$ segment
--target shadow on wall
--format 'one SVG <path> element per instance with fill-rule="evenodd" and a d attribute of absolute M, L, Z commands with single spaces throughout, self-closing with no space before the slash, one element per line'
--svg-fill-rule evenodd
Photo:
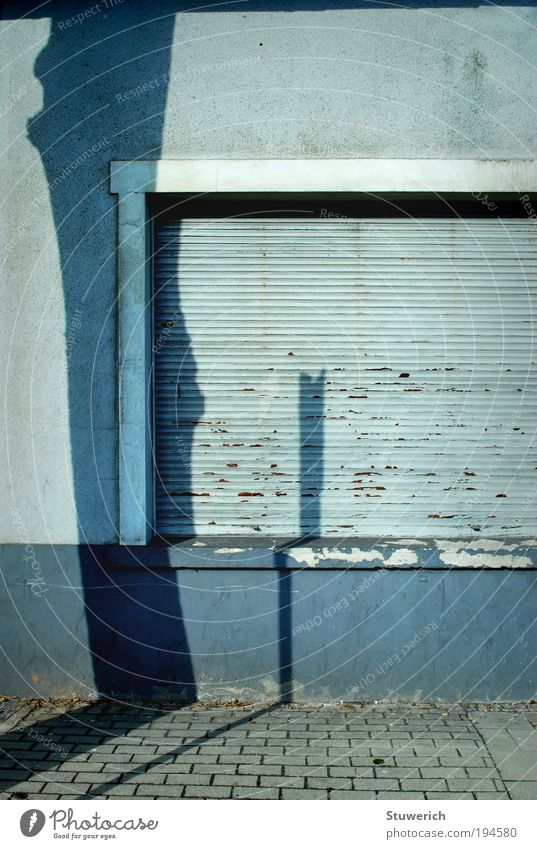
<path fill-rule="evenodd" d="M 299 394 L 300 464 L 299 491 L 300 535 L 298 540 L 291 541 L 287 548 L 313 540 L 321 535 L 322 529 L 321 499 L 324 482 L 324 415 L 325 371 L 323 368 L 316 377 L 303 372 L 299 374 Z M 280 551 L 275 551 L 275 564 L 278 571 L 279 655 L 280 699 L 285 703 L 294 701 L 292 635 L 292 570 L 288 568 L 288 555 Z"/>
<path fill-rule="evenodd" d="M 197 687 L 185 626 L 176 571 L 143 567 L 122 577 L 121 570 L 109 570 L 101 549 L 84 543 L 103 536 L 103 532 L 112 539 L 117 535 L 117 418 L 116 305 L 115 272 L 116 221 L 114 200 L 107 191 L 110 159 L 160 158 L 175 13 L 187 4 L 164 2 L 164 15 L 152 20 L 152 9 L 142 2 L 90 16 L 81 24 L 65 27 L 74 14 L 71 2 L 51 2 L 34 13 L 31 4 L 4 5 L 2 18 L 49 17 L 50 37 L 36 60 L 34 72 L 42 88 L 43 108 L 28 121 L 28 137 L 40 157 L 45 172 L 61 268 L 67 346 L 69 425 L 74 494 L 80 539 L 80 573 L 96 693 L 113 697 L 172 695 L 186 701 L 197 699 Z M 303 536 L 316 536 L 320 525 L 319 500 L 309 489 L 322 489 L 322 428 L 306 419 L 316 379 L 301 377 L 301 439 L 307 446 L 301 456 L 301 483 L 303 499 L 310 501 L 300 512 Z M 280 573 L 279 629 L 281 701 L 292 698 L 291 611 L 291 573 Z M 191 447 L 197 416 L 189 426 L 182 422 L 182 464 L 189 471 Z M 118 101 L 117 95 L 150 80 L 158 80 L 149 98 L 131 97 Z M 190 348 L 178 299 L 174 319 L 182 324 L 185 350 Z M 48 599 L 60 624 L 62 594 Z M 80 576 L 66 573 L 66 583 L 76 587 Z M 200 415 L 204 402 L 194 383 Z M 193 358 L 188 364 L 195 375 Z M 179 385 L 180 374 L 172 378 Z M 308 443 L 314 437 L 317 448 Z"/>
<path fill-rule="evenodd" d="M 180 252 L 181 225 L 169 233 L 164 229 L 155 236 L 154 257 L 160 256 L 162 263 L 155 263 L 154 303 L 155 325 L 153 352 L 153 380 L 155 400 L 155 440 L 152 452 L 156 462 L 156 503 L 159 516 L 179 516 L 186 536 L 195 534 L 194 507 L 192 493 L 198 484 L 192 480 L 192 451 L 196 426 L 202 417 L 205 405 L 203 395 L 198 387 L 196 362 L 181 303 L 181 282 L 177 278 L 175 266 L 170 267 L 167 257 L 168 247 L 174 255 Z M 169 461 L 171 442 L 173 446 L 174 462 L 172 469 Z"/>
<path fill-rule="evenodd" d="M 205 6 L 201 3 L 198 9 L 189 9 L 189 11 L 210 12 L 266 12 L 270 11 L 287 12 L 307 11 L 315 12 L 345 10 L 398 10 L 430 10 L 448 8 L 475 8 L 492 5 L 490 0 L 391 0 L 335 0 L 280 0 L 248 0 L 247 4 L 239 0 L 235 2 L 231 1 L 225 5 L 216 4 Z M 525 7 L 529 5 L 528 0 L 497 0 L 493 6 Z"/>
<path fill-rule="evenodd" d="M 115 535 L 117 492 L 117 370 L 115 265 L 116 225 L 115 201 L 108 192 L 109 161 L 116 158 L 160 158 L 176 4 L 166 2 L 159 17 L 149 3 L 119 4 L 66 29 L 65 23 L 75 12 L 71 2 L 51 2 L 32 13 L 30 4 L 7 4 L 3 11 L 3 18 L 50 17 L 50 36 L 35 63 L 35 75 L 42 87 L 43 107 L 28 123 L 28 137 L 41 158 L 48 187 L 61 266 L 68 359 L 68 393 L 71 458 L 80 542 Z M 186 700 L 196 699 L 196 687 L 175 572 L 141 568 L 134 582 L 121 579 L 121 571 L 110 573 L 97 548 L 80 546 L 80 570 L 95 688 L 99 694 L 149 696 L 166 691 Z M 149 80 L 158 80 L 149 98 L 130 98 L 118 105 L 117 94 Z M 48 597 L 61 623 L 60 597 Z M 65 581 L 76 587 L 78 575 L 68 574 Z"/>

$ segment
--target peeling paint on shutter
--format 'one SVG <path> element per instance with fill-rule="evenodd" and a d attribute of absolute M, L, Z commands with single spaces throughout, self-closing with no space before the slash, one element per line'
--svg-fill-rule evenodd
<path fill-rule="evenodd" d="M 526 220 L 394 219 L 266 219 L 196 219 L 165 222 L 156 231 L 154 318 L 155 445 L 157 469 L 157 529 L 163 535 L 215 534 L 294 535 L 319 532 L 341 536 L 519 536 L 533 533 L 536 525 L 535 380 L 533 329 L 537 277 L 536 228 Z"/>

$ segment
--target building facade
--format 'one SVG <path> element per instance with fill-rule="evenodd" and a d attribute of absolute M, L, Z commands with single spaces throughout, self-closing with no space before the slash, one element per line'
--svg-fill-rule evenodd
<path fill-rule="evenodd" d="M 0 35 L 7 62 L 2 77 L 4 391 L 2 554 L 3 691 L 11 694 L 303 700 L 425 699 L 529 699 L 535 694 L 536 475 L 534 311 L 537 268 L 535 56 L 537 9 L 534 3 L 380 2 L 252 2 L 193 7 L 188 3 L 104 0 L 88 6 L 52 1 L 36 9 L 23 3 L 3 3 Z"/>

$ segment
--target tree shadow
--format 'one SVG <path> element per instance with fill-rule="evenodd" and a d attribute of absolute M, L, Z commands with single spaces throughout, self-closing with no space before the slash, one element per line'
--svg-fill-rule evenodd
<path fill-rule="evenodd" d="M 167 765 L 181 762 L 181 755 L 195 754 L 199 748 L 238 728 L 252 724 L 254 731 L 256 719 L 266 716 L 279 707 L 278 702 L 257 708 L 252 707 L 243 717 L 215 721 L 212 715 L 206 716 L 206 730 L 189 732 L 186 727 L 193 719 L 190 709 L 185 717 L 178 705 L 151 702 L 134 705 L 119 705 L 107 699 L 93 704 L 70 708 L 64 712 L 32 722 L 32 715 L 0 737 L 0 792 L 14 799 L 37 795 L 37 789 L 46 781 L 49 792 L 69 798 L 100 797 L 118 787 L 144 782 L 144 775 L 148 770 L 166 772 Z M 25 784 L 25 789 L 11 789 L 31 780 L 36 783 L 34 792 Z M 80 764 L 80 787 L 71 781 Z M 82 790 L 86 775 L 90 790 Z M 95 753 L 100 758 L 88 761 Z M 115 754 L 109 758 L 111 745 Z M 189 780 L 185 773 L 185 784 Z"/>
<path fill-rule="evenodd" d="M 197 533 L 194 514 L 192 460 L 194 436 L 205 407 L 204 397 L 198 386 L 196 362 L 181 303 L 181 280 L 176 277 L 177 268 L 171 257 L 176 261 L 181 249 L 181 222 L 176 220 L 171 231 L 164 226 L 157 229 L 154 250 L 154 302 L 155 324 L 153 351 L 153 378 L 155 411 L 154 432 L 154 455 L 156 474 L 156 507 L 161 523 L 171 522 L 169 532 L 180 526 L 185 537 Z M 170 455 L 174 456 L 174 463 L 170 464 Z M 166 538 L 166 528 L 162 534 Z"/>
<path fill-rule="evenodd" d="M 185 700 L 196 699 L 196 686 L 176 576 L 171 570 L 159 572 L 140 565 L 129 571 L 111 570 L 102 549 L 85 544 L 96 540 L 115 542 L 118 532 L 117 507 L 117 347 L 116 253 L 109 247 L 117 244 L 115 200 L 108 192 L 109 164 L 112 159 L 160 158 L 175 15 L 171 4 L 158 16 L 149 4 L 124 4 L 66 28 L 65 20 L 74 17 L 72 3 L 55 2 L 32 14 L 30 4 L 18 4 L 14 16 L 49 16 L 50 36 L 35 62 L 35 75 L 42 88 L 42 109 L 28 121 L 28 136 L 41 160 L 47 184 L 57 244 L 64 302 L 67 357 L 69 440 L 79 540 L 79 563 L 95 691 L 100 696 L 123 698 L 167 692 Z M 125 95 L 125 91 L 155 80 L 149 95 Z M 185 440 L 183 456 L 188 467 L 190 444 Z M 65 574 L 74 588 L 79 582 L 76 574 Z"/>

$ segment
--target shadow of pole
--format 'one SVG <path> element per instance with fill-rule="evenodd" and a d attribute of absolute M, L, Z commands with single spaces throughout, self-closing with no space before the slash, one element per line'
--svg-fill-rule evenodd
<path fill-rule="evenodd" d="M 313 539 L 321 535 L 321 497 L 324 480 L 324 394 L 325 372 L 323 368 L 316 377 L 301 372 L 299 379 L 299 438 L 300 442 L 299 475 L 299 492 L 300 530 L 298 543 Z M 283 550 L 275 553 L 275 564 L 278 569 L 279 627 L 279 669 L 280 701 L 288 703 L 294 701 L 292 633 L 292 570 L 287 568 L 287 558 Z"/>
<path fill-rule="evenodd" d="M 300 374 L 299 416 L 300 424 L 300 536 L 302 540 L 315 538 L 321 535 L 321 498 L 324 480 L 324 395 L 325 371 L 323 368 L 316 377 L 304 373 Z"/>

